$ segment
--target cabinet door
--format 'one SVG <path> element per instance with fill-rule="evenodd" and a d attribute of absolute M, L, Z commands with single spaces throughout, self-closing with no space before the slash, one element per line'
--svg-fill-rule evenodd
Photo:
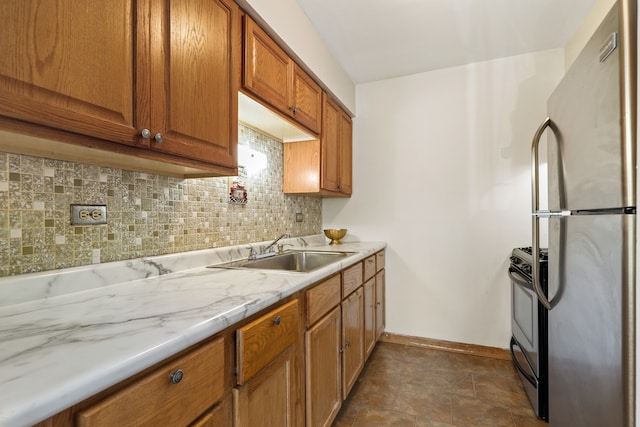
<path fill-rule="evenodd" d="M 295 347 L 290 347 L 258 374 L 242 386 L 233 389 L 234 403 L 234 427 L 287 427 L 300 426 L 304 424 L 304 419 L 297 411 L 298 405 L 295 400 L 301 398 L 302 392 L 298 387 L 296 381 L 298 377 L 295 372 Z"/>
<path fill-rule="evenodd" d="M 292 77 L 292 62 L 288 55 L 249 17 L 245 17 L 244 38 L 244 57 L 243 86 L 251 92 L 285 114 L 290 114 L 290 96 L 288 92 Z"/>
<path fill-rule="evenodd" d="M 0 64 L 0 115 L 54 128 L 127 144 L 135 144 L 144 140 L 138 138 L 135 89 L 148 96 L 148 88 L 136 81 L 135 57 L 148 52 L 144 36 L 137 38 L 137 33 L 148 34 L 148 10 L 137 10 L 139 2 L 132 0 L 107 1 L 97 0 L 76 1 L 72 0 L 3 0 L 0 4 L 1 23 L 0 28 L 0 50 L 2 57 Z"/>
<path fill-rule="evenodd" d="M 385 328 L 385 270 L 381 270 L 376 276 L 375 280 L 376 288 L 375 294 L 376 302 L 376 340 L 380 338 Z"/>
<path fill-rule="evenodd" d="M 312 80 L 310 76 L 299 67 L 293 63 L 294 66 L 290 105 L 295 118 L 298 122 L 316 133 L 320 133 L 322 114 L 322 90 L 320 86 Z"/>
<path fill-rule="evenodd" d="M 152 4 L 152 24 L 159 31 L 152 31 L 151 84 L 151 146 L 154 150 L 230 168 L 237 167 L 236 151 L 237 139 L 237 77 L 240 65 L 240 18 L 238 6 L 231 0 L 188 0 L 177 2 L 169 2 L 154 0 Z M 161 135 L 161 142 L 154 139 L 155 135 Z"/>
<path fill-rule="evenodd" d="M 340 181 L 338 187 L 339 191 L 347 195 L 352 195 L 352 121 L 350 116 L 343 111 L 341 111 L 340 119 L 339 150 L 339 171 Z"/>
<path fill-rule="evenodd" d="M 339 168 L 339 153 L 340 135 L 341 113 L 340 108 L 325 95 L 323 105 L 323 116 L 321 140 L 321 161 L 322 165 L 321 184 L 323 189 L 331 191 L 337 191 L 340 183 Z"/>
<path fill-rule="evenodd" d="M 376 332 L 376 326 L 375 317 L 376 311 L 375 288 L 375 279 L 371 279 L 363 285 L 364 299 L 364 338 L 365 358 L 368 358 L 374 347 L 377 339 Z"/>
<path fill-rule="evenodd" d="M 308 426 L 330 426 L 342 404 L 341 347 L 340 307 L 337 307 L 305 333 L 306 359 L 306 417 Z"/>
<path fill-rule="evenodd" d="M 363 345 L 364 323 L 363 290 L 361 286 L 357 291 L 352 294 L 342 302 L 342 326 L 343 350 L 343 397 L 346 398 L 357 379 L 364 365 L 364 347 Z"/>

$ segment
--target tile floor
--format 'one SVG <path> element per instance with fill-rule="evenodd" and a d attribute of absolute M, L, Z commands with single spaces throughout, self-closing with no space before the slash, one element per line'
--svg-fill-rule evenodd
<path fill-rule="evenodd" d="M 388 426 L 443 427 L 504 426 L 513 427 L 548 426 L 548 424 L 538 419 L 531 408 L 522 385 L 515 369 L 510 361 L 465 355 L 397 344 L 380 342 L 369 359 L 361 375 L 343 406 L 334 423 L 334 427 Z"/>

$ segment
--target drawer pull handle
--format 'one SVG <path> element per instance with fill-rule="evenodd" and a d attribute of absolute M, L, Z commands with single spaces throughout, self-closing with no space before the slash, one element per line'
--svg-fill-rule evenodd
<path fill-rule="evenodd" d="M 280 316 L 276 316 L 274 320 L 273 321 L 274 324 L 276 325 L 280 325 L 281 321 L 281 317 Z"/>
<path fill-rule="evenodd" d="M 183 370 L 179 369 L 178 370 L 174 372 L 170 375 L 171 381 L 173 384 L 177 384 L 180 383 L 183 378 L 184 374 Z"/>

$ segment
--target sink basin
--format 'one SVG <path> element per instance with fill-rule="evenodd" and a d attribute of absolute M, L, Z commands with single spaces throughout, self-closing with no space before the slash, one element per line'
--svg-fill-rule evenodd
<path fill-rule="evenodd" d="M 249 269 L 256 269 L 277 270 L 295 272 L 308 272 L 312 271 L 349 256 L 353 252 L 334 252 L 312 251 L 291 251 L 281 254 L 261 259 L 251 260 L 245 259 L 221 264 L 211 265 L 207 267 L 212 268 Z"/>

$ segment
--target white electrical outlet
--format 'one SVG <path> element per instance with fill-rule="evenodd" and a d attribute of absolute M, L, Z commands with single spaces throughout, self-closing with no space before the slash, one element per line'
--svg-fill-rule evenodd
<path fill-rule="evenodd" d="M 107 218 L 106 205 L 79 205 L 71 204 L 71 225 L 99 225 L 107 223 Z"/>

